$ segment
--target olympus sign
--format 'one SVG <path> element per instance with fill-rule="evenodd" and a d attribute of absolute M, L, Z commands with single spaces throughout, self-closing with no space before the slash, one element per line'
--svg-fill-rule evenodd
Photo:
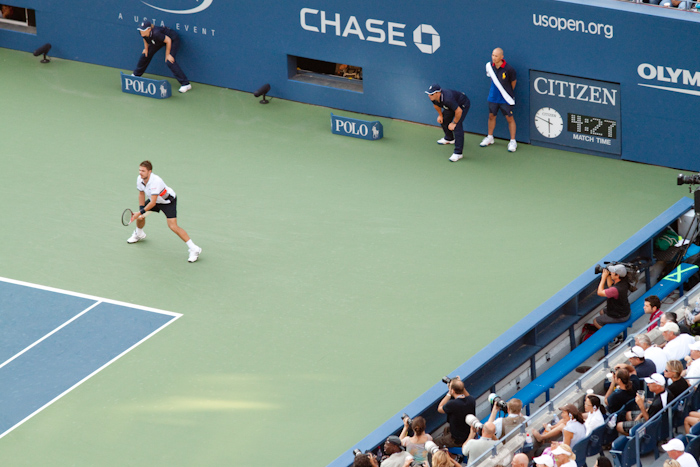
<path fill-rule="evenodd" d="M 406 42 L 404 41 L 406 24 L 374 19 L 367 19 L 362 26 L 355 16 L 351 16 L 342 21 L 339 13 L 329 14 L 322 10 L 303 8 L 300 11 L 300 24 L 303 30 L 326 34 L 329 29 L 334 30 L 335 35 L 343 37 L 355 36 L 361 40 L 380 43 L 386 42 L 391 45 L 406 47 Z M 440 48 L 440 34 L 429 24 L 420 24 L 413 31 L 413 42 L 422 53 L 433 54 Z"/>
<path fill-rule="evenodd" d="M 694 71 L 661 66 L 657 66 L 646 63 L 643 63 L 638 66 L 637 71 L 638 75 L 645 80 L 673 84 L 680 84 L 686 86 L 691 86 L 700 87 L 700 71 Z M 700 96 L 700 91 L 696 90 L 679 88 L 670 86 L 657 85 L 638 83 L 641 86 L 686 94 L 696 95 Z"/>
<path fill-rule="evenodd" d="M 202 0 L 200 4 L 191 8 L 181 9 L 167 9 L 156 6 L 143 0 L 141 0 L 142 3 L 148 6 L 157 10 L 169 13 L 176 14 L 191 14 L 200 12 L 207 9 L 213 2 L 213 0 Z M 186 3 L 192 4 L 196 1 L 198 4 L 200 0 L 189 0 Z"/>

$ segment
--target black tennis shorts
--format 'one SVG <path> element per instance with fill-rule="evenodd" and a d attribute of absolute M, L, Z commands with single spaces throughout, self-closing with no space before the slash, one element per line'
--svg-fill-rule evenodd
<path fill-rule="evenodd" d="M 156 203 L 156 204 L 151 211 L 158 212 L 163 212 L 168 219 L 173 218 L 177 218 L 177 198 L 170 197 L 172 203 L 166 204 L 160 204 Z M 146 206 L 140 206 L 140 208 L 144 208 Z"/>

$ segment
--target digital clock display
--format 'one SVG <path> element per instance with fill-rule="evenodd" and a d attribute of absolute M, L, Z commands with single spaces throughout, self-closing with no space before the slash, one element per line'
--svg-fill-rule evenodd
<path fill-rule="evenodd" d="M 570 132 L 595 136 L 611 139 L 616 139 L 617 133 L 617 122 L 613 120 L 596 117 L 581 115 L 572 113 L 568 113 L 568 131 Z"/>

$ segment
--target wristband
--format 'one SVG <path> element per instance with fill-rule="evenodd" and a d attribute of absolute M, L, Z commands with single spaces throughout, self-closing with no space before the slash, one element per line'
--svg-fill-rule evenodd
<path fill-rule="evenodd" d="M 142 206 L 139 210 L 141 214 L 141 215 L 145 214 L 146 211 L 145 210 Z"/>

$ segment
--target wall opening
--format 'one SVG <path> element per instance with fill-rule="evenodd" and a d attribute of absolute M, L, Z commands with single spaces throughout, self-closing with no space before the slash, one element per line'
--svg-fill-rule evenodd
<path fill-rule="evenodd" d="M 35 10 L 18 6 L 6 4 L 0 4 L 0 29 L 4 29 L 27 33 L 36 34 L 36 27 Z"/>
<path fill-rule="evenodd" d="M 288 56 L 289 79 L 306 83 L 347 90 L 357 92 L 363 92 L 363 74 L 362 67 L 348 64 L 328 62 L 304 57 Z"/>

